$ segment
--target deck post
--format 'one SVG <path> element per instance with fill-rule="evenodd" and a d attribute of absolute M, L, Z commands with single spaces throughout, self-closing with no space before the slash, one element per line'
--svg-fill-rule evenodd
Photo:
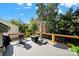
<path fill-rule="evenodd" d="M 52 42 L 55 43 L 55 36 L 56 35 L 52 34 Z"/>

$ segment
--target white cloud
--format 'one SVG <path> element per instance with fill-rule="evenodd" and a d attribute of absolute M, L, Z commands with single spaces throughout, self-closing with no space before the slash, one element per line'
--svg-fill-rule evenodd
<path fill-rule="evenodd" d="M 27 3 L 27 6 L 32 6 L 32 3 Z"/>
<path fill-rule="evenodd" d="M 25 3 L 16 3 L 19 5 L 23 5 Z"/>
<path fill-rule="evenodd" d="M 64 6 L 65 6 L 69 8 L 73 6 L 73 5 L 77 5 L 77 3 L 62 3 L 59 5 Z"/>
<path fill-rule="evenodd" d="M 24 9 L 30 9 L 31 7 L 29 5 L 28 7 L 24 7 Z"/>
<path fill-rule="evenodd" d="M 64 12 L 63 11 L 59 9 L 58 11 L 59 15 L 60 13 L 64 14 Z"/>
<path fill-rule="evenodd" d="M 32 3 L 27 3 L 25 7 L 23 8 L 26 9 L 30 9 L 32 5 Z"/>
<path fill-rule="evenodd" d="M 39 7 L 35 7 L 36 11 L 38 8 Z"/>
<path fill-rule="evenodd" d="M 22 5 L 26 4 L 24 8 L 25 9 L 30 9 L 32 5 L 32 3 L 17 3 L 18 5 Z M 16 8 L 18 10 L 21 8 Z"/>

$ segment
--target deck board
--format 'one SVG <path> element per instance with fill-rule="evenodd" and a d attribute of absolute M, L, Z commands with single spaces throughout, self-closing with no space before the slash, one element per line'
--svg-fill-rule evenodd
<path fill-rule="evenodd" d="M 26 40 L 25 39 L 24 44 L 19 44 L 18 41 L 11 42 L 11 44 L 12 45 L 8 46 L 8 48 L 5 53 L 4 56 L 75 56 L 75 54 L 74 54 L 68 50 L 60 48 L 61 47 L 56 47 L 48 43 L 45 45 L 40 45 L 35 43 L 29 39 L 30 40 Z M 59 44 L 58 43 L 58 45 L 59 45 Z M 61 46 L 62 46 L 62 45 L 61 44 Z"/>

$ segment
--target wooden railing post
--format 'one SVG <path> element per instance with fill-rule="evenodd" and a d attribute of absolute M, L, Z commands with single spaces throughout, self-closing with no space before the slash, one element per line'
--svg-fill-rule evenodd
<path fill-rule="evenodd" d="M 55 39 L 56 39 L 54 34 L 52 34 L 52 42 L 55 43 Z"/>

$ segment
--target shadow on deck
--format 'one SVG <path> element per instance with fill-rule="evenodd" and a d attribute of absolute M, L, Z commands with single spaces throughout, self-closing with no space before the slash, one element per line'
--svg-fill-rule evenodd
<path fill-rule="evenodd" d="M 48 42 L 44 40 L 39 40 L 36 42 L 32 40 L 32 42 L 33 42 L 39 45 L 39 46 L 46 45 Z"/>
<path fill-rule="evenodd" d="M 53 45 L 54 47 L 62 49 L 68 50 L 68 46 L 65 45 L 60 43 L 56 43 L 58 44 Z"/>
<path fill-rule="evenodd" d="M 29 50 L 29 49 L 33 47 L 31 45 L 24 42 L 22 42 L 22 46 L 23 45 L 25 49 Z"/>
<path fill-rule="evenodd" d="M 9 45 L 6 49 L 4 53 L 3 52 L 3 56 L 12 56 L 13 54 L 13 45 Z"/>

